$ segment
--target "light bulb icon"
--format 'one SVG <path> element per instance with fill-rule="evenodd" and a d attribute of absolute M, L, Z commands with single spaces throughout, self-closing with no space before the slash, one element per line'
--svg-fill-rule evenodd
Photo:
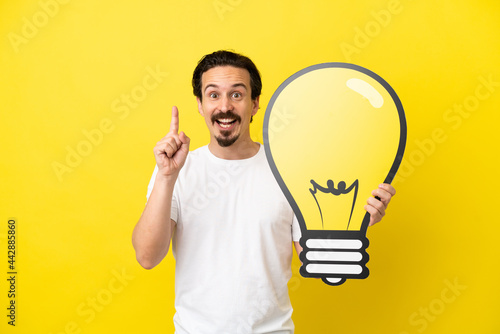
<path fill-rule="evenodd" d="M 368 277 L 369 271 L 366 265 L 369 258 L 366 249 L 369 243 L 365 234 L 371 217 L 364 209 L 364 204 L 381 182 L 391 183 L 402 160 L 406 142 L 406 120 L 401 102 L 392 87 L 378 75 L 363 67 L 346 63 L 324 63 L 308 67 L 292 75 L 274 93 L 266 109 L 263 137 L 267 160 L 278 183 L 294 211 L 302 232 L 300 243 L 303 248 L 300 258 L 302 262 L 300 270 L 302 276 L 321 278 L 328 285 L 340 285 L 348 279 L 360 279 Z"/>

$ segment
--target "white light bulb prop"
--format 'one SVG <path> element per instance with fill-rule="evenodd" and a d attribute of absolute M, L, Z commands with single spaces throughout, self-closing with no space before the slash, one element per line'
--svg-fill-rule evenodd
<path fill-rule="evenodd" d="M 365 235 L 371 217 L 364 209 L 365 202 L 380 183 L 391 183 L 403 158 L 406 141 L 406 121 L 402 104 L 392 87 L 378 75 L 360 66 L 344 63 L 325 63 L 307 67 L 288 78 L 274 93 L 266 110 L 263 136 L 266 155 L 274 176 L 294 211 L 299 222 L 302 234 L 300 241 L 303 251 L 300 256 L 302 263 L 300 271 L 303 276 L 320 278 L 329 285 L 340 285 L 350 278 L 359 279 L 365 278 L 370 274 L 366 264 L 369 259 L 366 249 L 370 243 Z"/>

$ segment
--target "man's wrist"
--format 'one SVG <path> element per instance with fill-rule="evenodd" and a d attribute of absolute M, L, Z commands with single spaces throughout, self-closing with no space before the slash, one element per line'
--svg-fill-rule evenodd
<path fill-rule="evenodd" d="M 178 176 L 178 173 L 177 173 L 170 175 L 164 175 L 159 173 L 156 175 L 155 182 L 154 181 L 156 187 L 157 186 L 163 188 L 169 188 L 173 189 L 174 186 Z"/>

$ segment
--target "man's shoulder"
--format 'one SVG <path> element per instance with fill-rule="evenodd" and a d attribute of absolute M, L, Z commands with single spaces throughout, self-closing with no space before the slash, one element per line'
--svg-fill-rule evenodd
<path fill-rule="evenodd" d="M 200 168 L 233 169 L 244 169 L 259 170 L 263 168 L 267 170 L 269 167 L 262 143 L 257 154 L 249 158 L 244 159 L 230 160 L 222 159 L 217 157 L 211 153 L 207 145 L 195 149 L 189 152 L 186 162 L 183 169 L 194 169 L 198 170 Z"/>
<path fill-rule="evenodd" d="M 181 170 L 180 175 L 192 172 L 199 169 L 202 166 L 206 165 L 206 162 L 209 158 L 208 150 L 208 146 L 206 145 L 195 149 L 189 152 L 189 153 L 182 169 Z"/>
<path fill-rule="evenodd" d="M 200 154 L 206 151 L 207 149 L 208 151 L 208 145 L 203 145 L 205 146 L 202 146 L 190 151 L 189 154 Z"/>
<path fill-rule="evenodd" d="M 191 151 L 189 151 L 188 158 L 189 160 L 194 159 L 206 159 L 207 157 L 208 149 L 208 145 L 204 145 L 206 146 L 202 146 Z"/>

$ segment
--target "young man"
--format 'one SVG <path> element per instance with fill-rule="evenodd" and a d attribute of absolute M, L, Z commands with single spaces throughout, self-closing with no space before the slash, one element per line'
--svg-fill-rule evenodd
<path fill-rule="evenodd" d="M 173 106 L 170 131 L 154 148 L 156 167 L 148 190 L 148 202 L 141 217 L 134 230 L 132 239 L 138 261 L 146 269 L 154 268 L 167 255 L 171 239 L 176 263 L 175 303 L 176 311 L 174 322 L 177 334 L 216 333 L 293 333 L 292 310 L 288 294 L 287 283 L 291 276 L 292 244 L 300 254 L 300 230 L 293 212 L 274 178 L 268 165 L 262 145 L 251 140 L 249 128 L 252 117 L 258 112 L 261 87 L 260 74 L 251 60 L 241 55 L 226 51 L 217 51 L 202 58 L 193 74 L 193 91 L 197 98 L 198 110 L 203 117 L 210 132 L 210 144 L 189 153 L 189 138 L 179 130 L 179 114 L 177 108 Z M 365 208 L 371 215 L 370 225 L 380 221 L 395 190 L 389 184 L 383 184 L 372 193 L 381 199 L 370 198 Z"/>

